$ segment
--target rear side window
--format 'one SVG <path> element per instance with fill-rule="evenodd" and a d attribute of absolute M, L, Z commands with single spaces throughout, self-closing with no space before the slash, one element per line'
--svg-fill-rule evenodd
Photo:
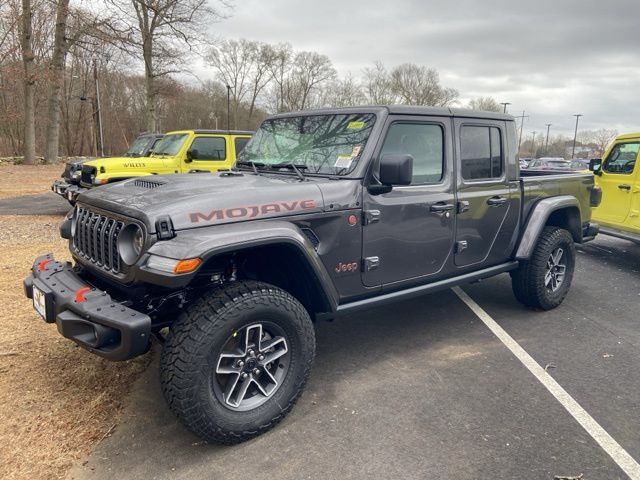
<path fill-rule="evenodd" d="M 192 143 L 190 149 L 192 153 L 192 158 L 195 160 L 226 160 L 226 143 L 224 137 L 197 137 Z"/>
<path fill-rule="evenodd" d="M 381 155 L 388 154 L 410 154 L 413 158 L 413 172 L 412 185 L 436 183 L 442 179 L 444 154 L 443 130 L 441 126 L 433 124 L 419 124 L 395 123 L 390 126 L 381 151 Z"/>
<path fill-rule="evenodd" d="M 633 143 L 624 143 L 616 144 L 611 151 L 604 164 L 603 169 L 606 173 L 629 174 L 633 173 L 640 147 L 640 143 L 635 142 Z"/>
<path fill-rule="evenodd" d="M 463 126 L 460 133 L 461 155 L 461 170 L 462 178 L 466 180 L 475 180 L 499 178 L 502 176 L 503 166 L 503 159 L 501 143 L 501 134 L 499 129 L 495 127 L 475 126 Z"/>
<path fill-rule="evenodd" d="M 236 155 L 242 151 L 250 139 L 251 138 L 243 138 L 237 137 L 234 139 L 235 149 Z"/>

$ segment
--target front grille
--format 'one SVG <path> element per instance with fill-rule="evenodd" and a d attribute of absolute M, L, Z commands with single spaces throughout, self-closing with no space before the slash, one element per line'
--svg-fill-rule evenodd
<path fill-rule="evenodd" d="M 82 167 L 81 176 L 81 182 L 85 184 L 92 184 L 96 173 L 96 168 L 92 166 L 86 166 L 86 165 Z"/>
<path fill-rule="evenodd" d="M 124 222 L 91 211 L 83 207 L 78 207 L 76 214 L 76 225 L 72 244 L 79 255 L 106 270 L 115 273 L 121 273 L 122 262 L 117 246 L 117 238 L 124 225 Z"/>

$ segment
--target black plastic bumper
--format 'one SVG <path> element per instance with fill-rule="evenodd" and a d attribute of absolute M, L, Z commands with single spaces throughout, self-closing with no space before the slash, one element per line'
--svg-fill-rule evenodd
<path fill-rule="evenodd" d="M 114 300 L 105 292 L 95 288 L 79 276 L 73 269 L 70 263 L 56 262 L 52 254 L 37 258 L 32 268 L 32 274 L 24 280 L 25 295 L 29 298 L 33 298 L 34 287 L 44 294 L 45 304 L 45 322 L 56 323 L 60 333 L 90 351 L 111 360 L 126 360 L 145 353 L 150 347 L 151 321 L 149 316 L 125 306 Z"/>

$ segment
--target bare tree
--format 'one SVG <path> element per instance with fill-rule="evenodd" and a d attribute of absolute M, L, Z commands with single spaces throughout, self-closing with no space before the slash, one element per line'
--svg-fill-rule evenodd
<path fill-rule="evenodd" d="M 293 63 L 294 65 L 288 78 L 285 83 L 285 96 L 289 109 L 294 110 L 302 110 L 309 107 L 312 95 L 318 88 L 321 84 L 336 79 L 337 73 L 330 60 L 327 56 L 313 52 L 302 51 L 296 54 Z"/>
<path fill-rule="evenodd" d="M 376 61 L 373 68 L 368 68 L 364 69 L 364 86 L 369 103 L 377 105 L 386 105 L 394 103 L 396 102 L 389 74 L 382 62 Z"/>
<path fill-rule="evenodd" d="M 601 156 L 610 142 L 619 134 L 616 129 L 607 129 L 603 128 L 596 130 L 589 130 L 580 132 L 579 136 L 582 143 L 588 144 L 593 146 L 593 150 L 591 154 Z"/>
<path fill-rule="evenodd" d="M 35 57 L 32 46 L 32 9 L 31 0 L 22 0 L 21 35 L 21 46 L 24 74 L 24 164 L 35 164 L 35 105 L 34 101 L 35 67 L 34 68 Z"/>
<path fill-rule="evenodd" d="M 438 72 L 433 69 L 409 63 L 405 63 L 394 68 L 390 73 L 390 78 L 393 91 L 401 103 L 412 105 L 449 106 L 458 98 L 459 94 L 457 90 L 452 88 L 444 88 L 440 85 Z"/>
<path fill-rule="evenodd" d="M 322 105 L 330 107 L 342 107 L 363 105 L 367 103 L 366 96 L 361 85 L 350 75 L 346 77 L 327 84 L 323 89 L 323 96 Z"/>
<path fill-rule="evenodd" d="M 275 99 L 272 103 L 272 110 L 279 112 L 285 111 L 285 95 L 287 79 L 292 68 L 294 55 L 291 45 L 287 44 L 280 44 L 273 47 L 273 57 L 270 68 L 271 77 L 274 83 L 271 97 Z"/>
<path fill-rule="evenodd" d="M 144 65 L 146 100 L 146 124 L 149 131 L 157 131 L 157 98 L 158 94 L 157 79 L 166 75 L 179 72 L 190 57 L 190 53 L 199 47 L 205 36 L 206 27 L 225 16 L 219 8 L 210 7 L 206 0 L 107 0 L 117 9 L 118 13 L 111 25 L 113 37 L 123 40 L 123 45 L 130 54 L 139 58 L 141 54 Z M 225 0 L 216 0 L 223 7 L 229 6 Z"/>
<path fill-rule="evenodd" d="M 493 98 L 488 96 L 486 97 L 480 97 L 473 99 L 469 101 L 468 108 L 473 110 L 493 112 L 502 112 L 504 108 Z"/>

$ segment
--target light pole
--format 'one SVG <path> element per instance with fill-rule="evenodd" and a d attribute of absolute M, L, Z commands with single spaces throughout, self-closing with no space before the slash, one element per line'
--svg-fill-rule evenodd
<path fill-rule="evenodd" d="M 536 158 L 535 144 L 536 131 L 533 131 L 532 134 L 532 157 L 535 158 Z"/>
<path fill-rule="evenodd" d="M 230 132 L 230 104 L 231 88 L 232 88 L 230 85 L 226 85 L 227 91 L 227 131 Z"/>
<path fill-rule="evenodd" d="M 523 112 L 521 116 L 514 118 L 520 118 L 521 120 L 520 132 L 519 136 L 518 149 L 518 153 L 520 150 L 521 143 L 522 137 L 523 127 L 524 119 L 529 117 L 525 115 L 525 111 L 523 109 Z"/>
<path fill-rule="evenodd" d="M 507 109 L 507 106 L 512 104 L 509 102 L 500 102 L 501 105 L 503 105 L 503 113 L 506 113 Z"/>
<path fill-rule="evenodd" d="M 575 130 L 574 135 L 572 153 L 572 159 L 576 158 L 575 157 L 575 151 L 577 135 L 579 118 L 584 115 L 580 114 L 574 114 L 573 116 L 577 117 L 576 118 Z"/>
<path fill-rule="evenodd" d="M 550 126 L 553 124 L 549 123 L 544 125 L 547 127 L 547 130 L 545 144 L 545 155 L 548 155 L 548 148 L 549 134 Z"/>

